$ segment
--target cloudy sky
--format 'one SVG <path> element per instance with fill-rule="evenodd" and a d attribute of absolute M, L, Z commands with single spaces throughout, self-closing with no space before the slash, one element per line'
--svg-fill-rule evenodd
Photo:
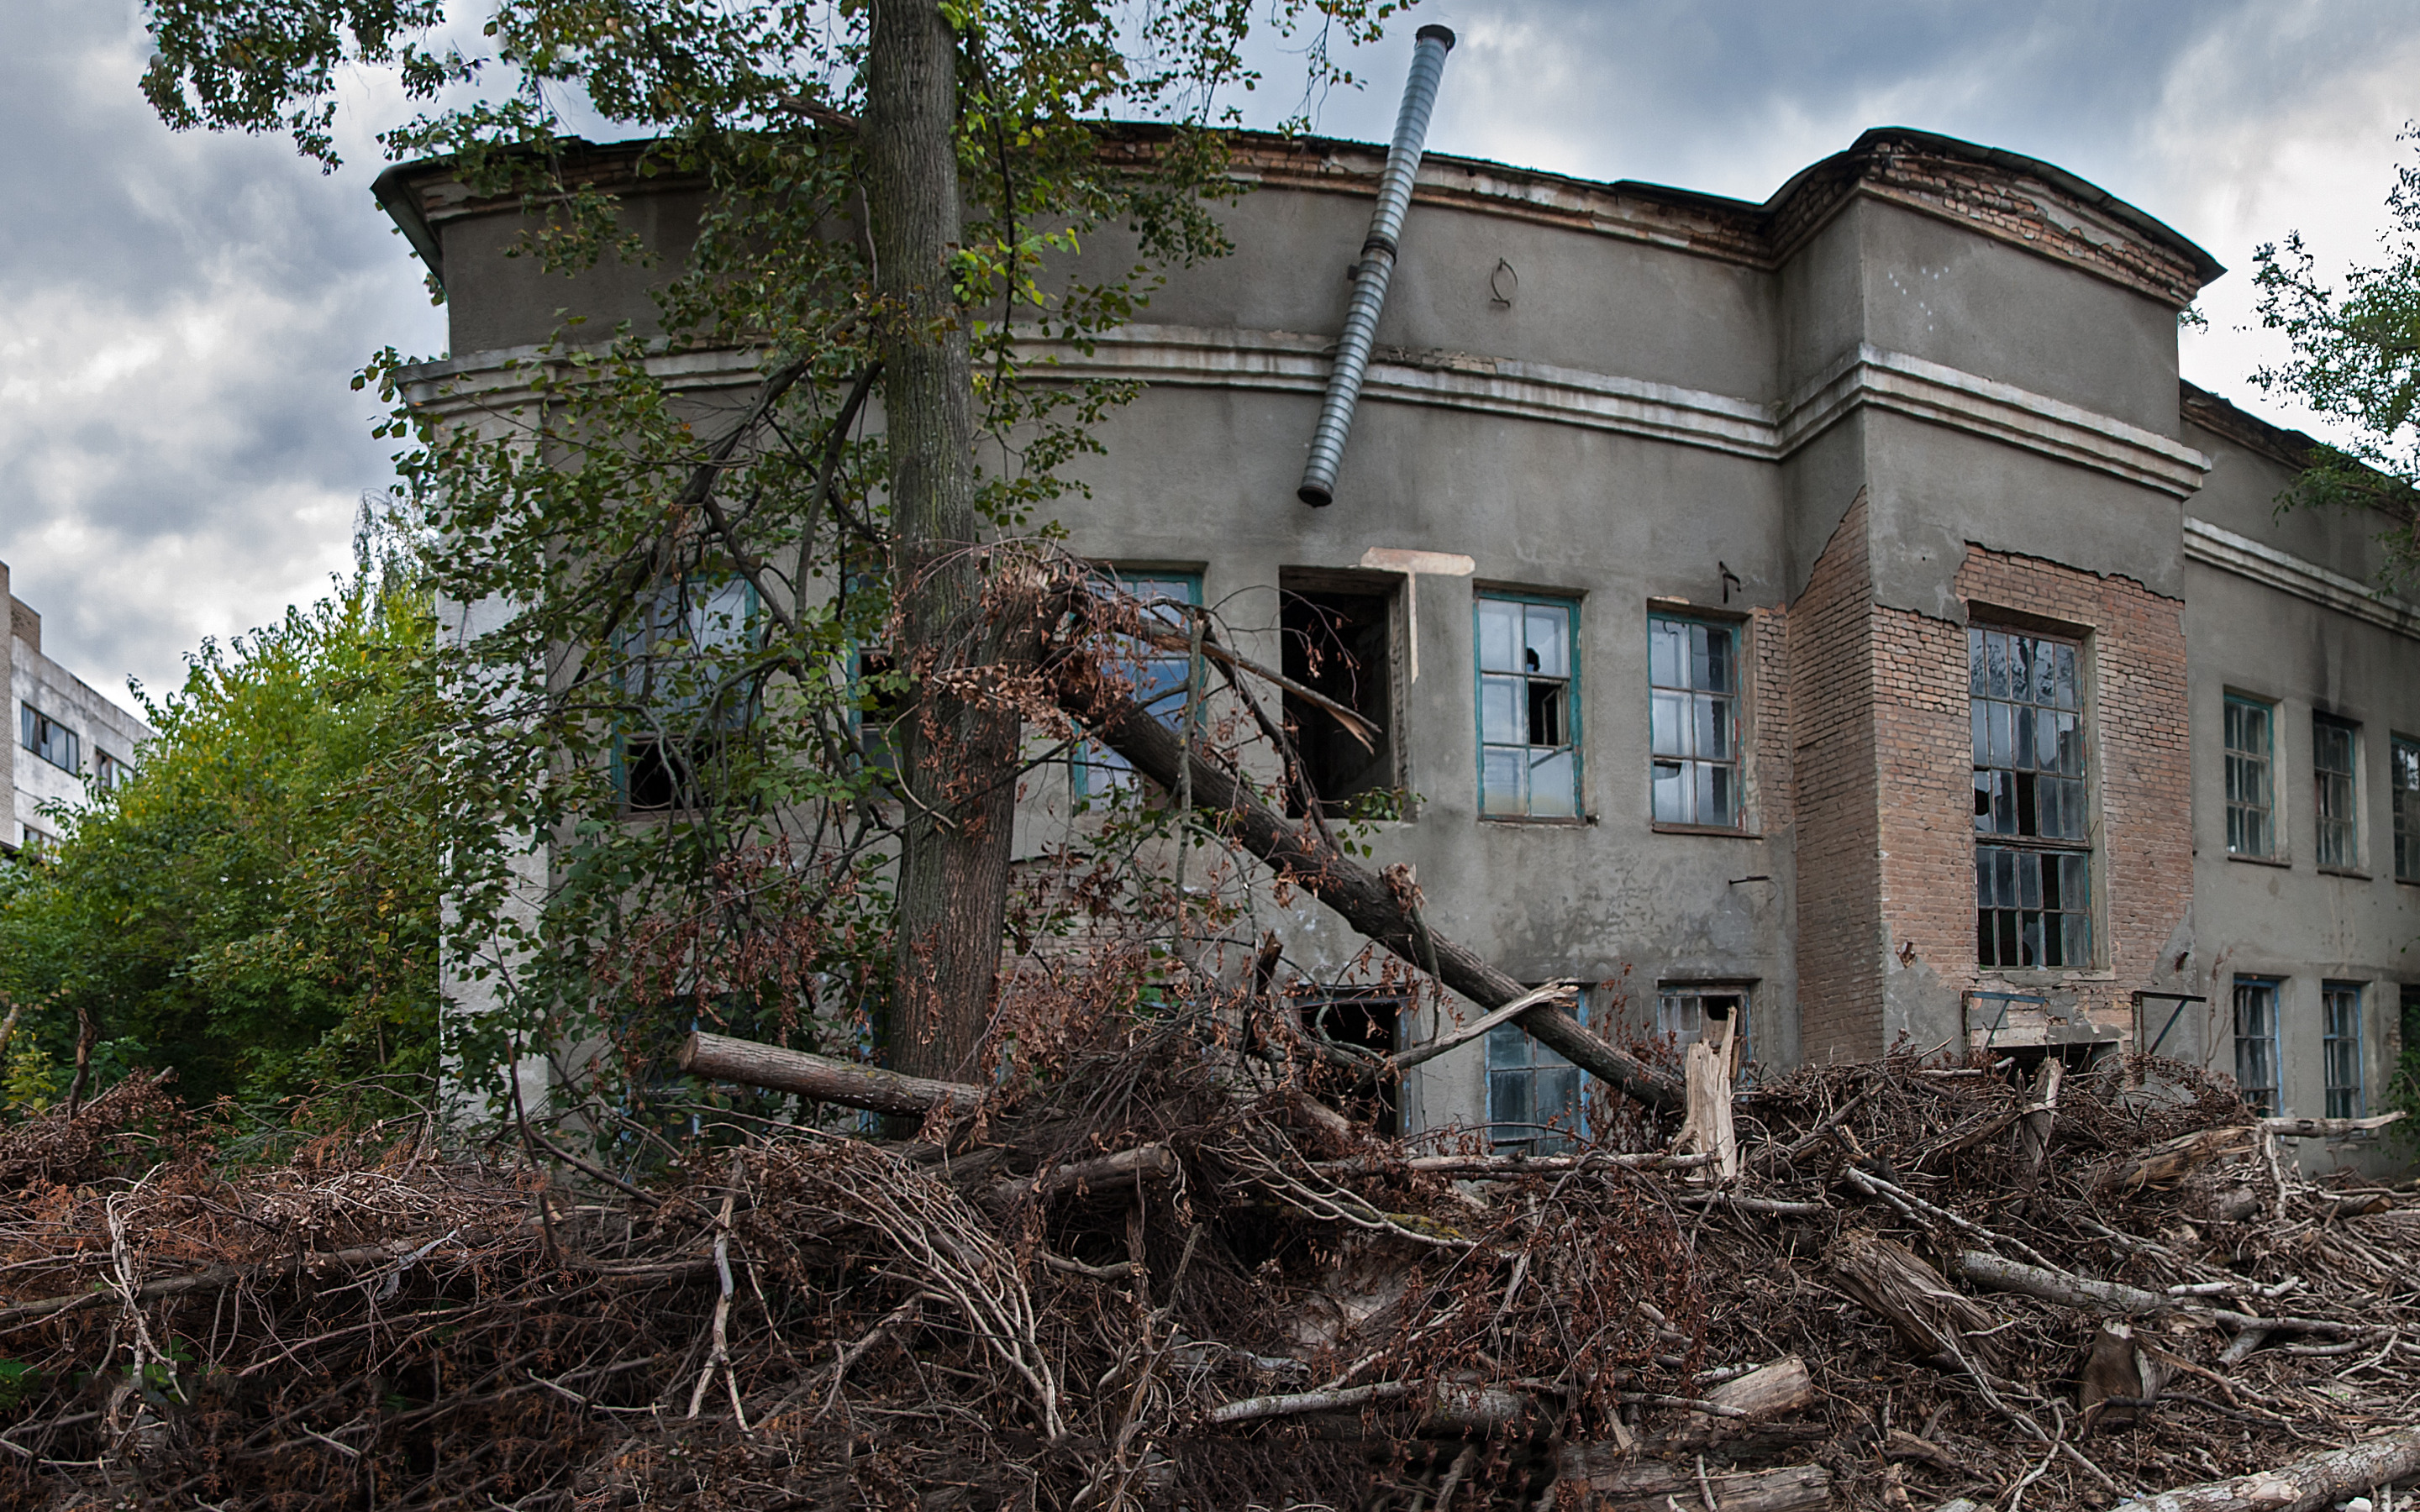
<path fill-rule="evenodd" d="M 171 135 L 149 113 L 135 86 L 147 54 L 138 0 L 0 0 L 0 557 L 13 567 L 15 593 L 43 611 L 45 648 L 108 692 L 132 674 L 157 689 L 174 685 L 193 646 L 272 619 L 345 566 L 355 501 L 388 481 L 387 446 L 368 435 L 376 407 L 347 380 L 381 346 L 433 355 L 444 340 L 415 264 L 369 198 L 376 154 L 365 146 L 394 99 L 367 79 L 343 123 L 352 162 L 324 178 L 281 140 Z M 1844 0 L 1820 8 L 1792 0 L 1430 0 L 1412 14 L 1458 30 L 1431 147 L 1589 177 L 1648 179 L 1757 200 L 1871 124 L 1905 124 L 1988 143 L 2055 162 L 2168 222 L 2236 270 L 2203 296 L 2212 330 L 2185 338 L 2186 376 L 2239 400 L 2256 401 L 2246 375 L 2277 349 L 2249 324 L 2252 249 L 2299 226 L 2327 260 L 2363 257 L 2373 248 L 2404 122 L 2420 114 L 2420 18 L 2408 0 L 2123 0 L 2123 4 Z M 1317 125 L 1326 133 L 1384 140 L 1408 50 L 1410 23 L 1356 63 L 1374 83 L 1324 101 Z"/>

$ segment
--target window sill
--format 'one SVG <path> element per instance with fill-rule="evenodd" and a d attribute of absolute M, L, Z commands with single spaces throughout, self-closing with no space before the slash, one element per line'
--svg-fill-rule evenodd
<path fill-rule="evenodd" d="M 2402 876 L 2398 875 L 2396 879 L 2398 884 L 2406 886 L 2420 887 L 2420 876 Z"/>
<path fill-rule="evenodd" d="M 2267 856 L 2229 852 L 2225 858 L 2232 862 L 2287 870 L 2290 870 L 2293 864 L 2288 856 Z"/>
<path fill-rule="evenodd" d="M 1477 821 L 1483 825 L 1496 825 L 1523 827 L 1582 827 L 1593 825 L 1598 822 L 1594 815 L 1566 817 L 1544 816 L 1497 815 L 1481 814 Z"/>
<path fill-rule="evenodd" d="M 2315 869 L 2320 875 L 2336 877 L 2365 882 L 2375 880 L 2372 873 L 2353 869 L 2324 866 L 2320 866 Z"/>
<path fill-rule="evenodd" d="M 1760 841 L 1764 838 L 1761 832 L 1747 829 L 1683 825 L 1660 822 L 1651 824 L 1652 832 L 1661 834 L 1701 836 Z"/>

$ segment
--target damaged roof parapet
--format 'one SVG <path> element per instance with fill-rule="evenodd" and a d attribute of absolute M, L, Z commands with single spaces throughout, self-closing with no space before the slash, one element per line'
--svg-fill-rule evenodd
<path fill-rule="evenodd" d="M 1637 181 L 1599 182 L 1450 155 L 1423 153 L 1410 195 L 1415 204 L 1448 205 L 1656 244 L 1761 269 L 1776 269 L 1849 201 L 1863 194 L 1961 224 L 2182 308 L 2226 270 L 2203 249 L 2152 216 L 2055 165 L 2011 152 L 1904 127 L 1867 130 L 1847 150 L 1805 168 L 1761 204 Z M 1385 173 L 1386 148 L 1334 139 L 1236 131 L 1229 136 L 1233 177 L 1274 186 L 1366 196 Z M 473 197 L 442 158 L 389 167 L 373 192 L 442 286 L 444 225 L 454 219 L 513 209 L 520 196 Z M 693 177 L 644 173 L 647 139 L 598 145 L 566 138 L 558 151 L 581 182 L 655 193 L 694 185 Z M 1175 135 L 1170 127 L 1112 122 L 1099 129 L 1104 161 L 1148 162 Z"/>

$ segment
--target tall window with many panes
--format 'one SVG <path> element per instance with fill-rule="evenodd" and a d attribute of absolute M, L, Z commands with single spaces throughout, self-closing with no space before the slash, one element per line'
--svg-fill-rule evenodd
<path fill-rule="evenodd" d="M 2397 734 L 2391 739 L 2389 770 L 2391 786 L 2395 876 L 2400 881 L 2420 882 L 2420 740 Z"/>
<path fill-rule="evenodd" d="M 1739 682 L 1736 630 L 1731 625 L 1656 616 L 1650 619 L 1651 723 L 1652 814 L 1655 823 L 1737 830 L 1743 823 L 1738 736 Z"/>
<path fill-rule="evenodd" d="M 2058 637 L 1970 626 L 1970 708 L 1976 847 L 1978 961 L 1984 967 L 2041 968 L 2084 966 L 2091 962 L 2089 826 L 2080 644 Z"/>
<path fill-rule="evenodd" d="M 2362 1030 L 2362 984 L 2353 982 L 2329 981 L 2322 983 L 2323 1038 L 2322 1042 L 2325 1081 L 2325 1116 L 2331 1118 L 2359 1118 L 2364 1116 Z"/>
<path fill-rule="evenodd" d="M 1579 811 L 1576 604 L 1569 599 L 1483 593 L 1476 599 L 1481 814 L 1500 818 L 1577 818 Z"/>
<path fill-rule="evenodd" d="M 2263 1115 L 2275 1113 L 2279 1104 L 2277 1004 L 2281 983 L 2277 979 L 2239 976 L 2232 980 L 2232 998 L 2236 1081 L 2245 1100 Z"/>
<path fill-rule="evenodd" d="M 2277 855 L 2273 812 L 2273 706 L 2268 702 L 2230 694 L 2225 701 L 2224 732 L 2227 854 L 2264 858 Z"/>
<path fill-rule="evenodd" d="M 2314 715 L 2313 757 L 2316 817 L 2316 859 L 2319 866 L 2348 869 L 2357 866 L 2359 856 L 2356 819 L 2356 725 L 2323 715 Z"/>

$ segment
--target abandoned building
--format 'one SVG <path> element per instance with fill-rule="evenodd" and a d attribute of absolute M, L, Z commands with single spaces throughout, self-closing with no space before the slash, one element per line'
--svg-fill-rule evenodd
<path fill-rule="evenodd" d="M 9 593 L 8 565 L 0 561 L 0 599 L 9 606 L 9 634 L 0 641 L 0 669 L 9 688 L 17 720 L 15 740 L 0 744 L 0 777 L 13 795 L 12 808 L 0 830 L 0 852 L 39 851 L 58 840 L 58 821 L 41 811 L 46 803 L 82 803 L 88 797 L 88 781 L 110 788 L 129 777 L 143 744 L 153 736 L 149 728 L 42 652 L 41 615 Z"/>
<path fill-rule="evenodd" d="M 1254 189 L 1223 212 L 1234 255 L 1173 275 L 1135 323 L 1060 359 L 1063 372 L 1142 380 L 1059 517 L 1076 548 L 1144 591 L 1218 608 L 1243 652 L 1354 702 L 1385 732 L 1372 752 L 1305 728 L 1305 763 L 1326 803 L 1397 794 L 1401 814 L 1376 825 L 1377 860 L 1414 863 L 1433 925 L 1524 980 L 1589 982 L 1587 1011 L 1604 1031 L 1686 1039 L 1734 1016 L 1755 1063 L 1776 1067 L 1892 1047 L 2151 1048 L 2233 1073 L 2273 1110 L 2321 1116 L 2377 1110 L 2420 993 L 2420 607 L 2379 591 L 2378 520 L 2277 508 L 2304 443 L 2179 378 L 2178 316 L 2222 268 L 2153 217 L 2047 163 L 1912 130 L 1878 129 L 1759 204 L 1433 155 L 1421 162 L 1365 385 L 1327 508 L 1296 498 L 1386 151 L 1339 141 L 1244 137 L 1233 167 Z M 458 421 L 512 398 L 505 364 L 555 336 L 562 309 L 651 329 L 648 285 L 676 266 L 702 201 L 697 184 L 628 174 L 640 144 L 588 149 L 665 264 L 596 269 L 569 285 L 504 253 L 520 229 L 518 201 L 473 199 L 437 163 L 391 170 L 380 196 L 448 291 L 453 353 L 418 370 L 416 400 Z M 1410 1127 L 1491 1123 L 1505 1143 L 1552 1142 L 1576 1074 L 1510 1029 L 1423 1065 L 1400 1111 Z M 1371 1037 L 1410 1042 L 1436 1031 L 1430 1011 L 1326 987 L 1364 944 L 1314 902 L 1264 902 L 1312 1000 L 1334 999 Z M 1019 829 L 1029 851 L 1064 835 L 1113 768 L 1078 756 L 1040 783 Z M 690 385 L 752 383 L 752 359 L 682 359 Z M 1086 255 L 1115 266 L 1127 253 L 1105 233 Z"/>

